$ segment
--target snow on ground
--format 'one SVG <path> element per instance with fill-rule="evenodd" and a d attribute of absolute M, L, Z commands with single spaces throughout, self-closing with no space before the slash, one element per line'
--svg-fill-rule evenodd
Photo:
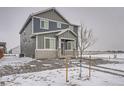
<path fill-rule="evenodd" d="M 41 86 L 59 86 L 74 85 L 81 86 L 92 85 L 99 86 L 103 85 L 102 86 L 112 85 L 113 86 L 124 85 L 124 77 L 120 76 L 113 75 L 108 73 L 101 72 L 92 70 L 92 76 L 90 80 L 87 80 L 88 73 L 88 69 L 84 68 L 82 68 L 83 73 L 82 74 L 82 79 L 79 79 L 79 68 L 77 67 L 72 67 L 74 68 L 69 68 L 69 81 L 67 84 L 65 81 L 65 68 L 61 69 L 47 70 L 48 71 L 35 72 L 20 74 L 15 74 L 7 76 L 0 77 L 0 82 L 5 82 L 5 85 L 10 86 Z M 113 58 L 114 56 L 114 54 L 100 54 L 98 55 L 90 55 L 94 58 L 101 58 L 106 60 L 106 59 L 111 61 L 115 60 L 120 62 L 120 64 L 109 64 L 99 65 L 102 66 L 112 68 L 120 70 L 124 70 L 124 63 L 123 65 L 124 59 L 124 54 L 117 54 L 117 58 Z M 24 65 L 24 64 L 29 62 L 33 60 L 35 60 L 34 59 L 26 57 L 19 58 L 19 57 L 13 55 L 9 56 L 6 55 L 6 56 L 1 59 L 0 60 L 0 65 L 1 67 L 6 65 L 17 66 Z M 42 64 L 45 66 L 51 66 L 48 64 Z M 109 58 L 110 56 L 110 60 Z"/>
<path fill-rule="evenodd" d="M 98 54 L 93 56 L 96 57 L 108 58 L 111 57 L 109 58 L 114 58 L 114 55 L 117 55 L 117 58 L 124 58 L 124 54 Z"/>
<path fill-rule="evenodd" d="M 33 60 L 35 59 L 33 59 L 28 57 L 24 57 L 20 58 L 18 56 L 10 55 L 6 55 L 1 59 L 0 60 L 0 66 L 10 65 L 11 66 L 19 66 L 25 64 L 23 63 L 27 63 Z"/>
<path fill-rule="evenodd" d="M 123 58 L 124 60 L 124 53 L 120 53 L 116 54 L 112 53 L 114 54 L 102 54 L 90 55 L 83 55 L 86 57 L 92 56 L 92 57 L 105 58 L 110 58 L 108 57 L 113 58 L 114 58 L 114 55 L 117 55 L 117 58 Z"/>
<path fill-rule="evenodd" d="M 124 64 L 103 64 L 105 65 L 100 65 L 98 66 L 106 67 L 114 69 L 123 70 L 124 72 Z"/>
<path fill-rule="evenodd" d="M 118 53 L 114 54 L 115 53 L 111 54 L 103 54 L 89 55 L 84 55 L 82 56 L 87 57 L 91 56 L 93 58 L 101 58 L 105 60 L 114 61 L 124 62 L 124 53 L 120 53 L 116 54 Z M 116 55 L 116 58 L 113 57 Z"/>
<path fill-rule="evenodd" d="M 68 83 L 64 82 L 66 81 L 65 78 L 65 70 L 64 68 L 62 69 L 49 70 L 45 71 L 29 73 L 13 75 L 7 76 L 3 76 L 1 79 L 1 81 L 5 81 L 5 85 L 10 86 L 64 86 L 68 85 L 71 86 L 69 85 L 76 86 L 85 86 L 89 85 L 102 86 L 109 86 L 109 85 L 113 86 L 124 85 L 124 77 L 118 76 L 113 75 L 101 72 L 91 70 L 93 71 L 91 73 L 92 75 L 90 80 L 87 80 L 88 70 L 88 69 L 83 68 L 82 71 L 83 71 L 82 75 L 82 79 L 79 79 L 79 68 L 75 67 L 71 68 L 69 68 L 69 81 Z"/>

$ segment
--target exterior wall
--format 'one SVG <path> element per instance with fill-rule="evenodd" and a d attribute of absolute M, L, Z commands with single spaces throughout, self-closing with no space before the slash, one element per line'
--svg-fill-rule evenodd
<path fill-rule="evenodd" d="M 35 33 L 51 31 L 58 30 L 62 31 L 60 30 L 64 29 L 69 28 L 70 24 L 62 17 L 60 15 L 55 9 L 52 9 L 46 12 L 35 15 L 32 19 L 34 20 L 31 20 L 27 23 L 22 32 L 20 35 L 20 43 L 21 53 L 28 57 L 35 57 L 39 59 L 40 58 L 53 58 L 57 57 L 58 53 L 57 49 L 58 51 L 59 40 L 57 40 L 61 37 L 64 38 L 69 38 L 76 39 L 77 42 L 77 37 L 76 37 L 71 33 L 66 32 L 58 37 L 55 35 L 60 32 L 58 31 L 57 33 L 53 33 L 47 34 L 37 35 L 36 37 L 32 37 L 31 39 L 32 32 Z M 44 37 L 52 37 L 56 38 L 56 50 L 49 50 L 51 49 L 45 50 L 44 47 Z M 46 18 L 48 20 L 49 18 L 49 29 L 44 29 L 40 28 L 40 22 L 41 18 Z M 78 28 L 76 26 L 72 25 L 71 24 L 72 30 L 73 31 L 77 33 Z M 58 22 L 61 23 L 61 28 L 57 28 L 57 24 Z M 38 42 L 36 42 L 37 40 Z M 35 44 L 37 43 L 37 45 Z"/>
<path fill-rule="evenodd" d="M 38 49 L 44 49 L 44 37 L 51 37 L 56 38 L 56 49 L 57 47 L 57 41 L 56 34 L 58 33 L 48 33 L 50 34 L 45 34 L 39 35 L 37 36 L 38 40 Z"/>
<path fill-rule="evenodd" d="M 35 58 L 38 59 L 43 59 L 56 58 L 58 57 L 59 58 L 66 56 L 76 57 L 78 55 L 78 51 L 76 50 L 65 50 L 65 54 L 60 56 L 58 56 L 59 51 L 57 50 L 46 50 L 42 49 L 44 50 L 36 50 L 35 53 Z"/>
<path fill-rule="evenodd" d="M 72 25 L 68 27 L 77 34 L 77 37 L 78 35 L 78 28 L 79 30 L 78 26 L 77 26 Z M 76 49 L 78 49 L 78 37 L 76 39 Z"/>
<path fill-rule="evenodd" d="M 73 26 L 73 30 L 78 36 L 78 26 Z"/>
<path fill-rule="evenodd" d="M 35 58 L 38 59 L 51 58 L 57 58 L 57 52 L 58 54 L 57 50 L 46 50 L 42 49 L 44 50 L 36 50 L 35 53 Z"/>
<path fill-rule="evenodd" d="M 65 50 L 65 55 L 67 55 L 75 57 L 78 55 L 78 51 L 76 50 Z"/>
<path fill-rule="evenodd" d="M 76 35 L 75 37 L 70 31 L 67 31 L 58 37 L 63 38 L 67 38 L 76 39 Z"/>
<path fill-rule="evenodd" d="M 74 31 L 77 35 L 78 36 L 78 32 L 79 28 L 78 26 L 74 26 Z M 76 39 L 76 48 L 78 51 L 78 37 Z"/>
<path fill-rule="evenodd" d="M 35 55 L 36 41 L 35 43 L 36 39 L 34 38 L 32 38 L 30 37 L 32 33 L 32 22 L 31 20 L 24 30 L 20 35 L 20 43 L 21 53 L 28 57 L 34 57 Z"/>
<path fill-rule="evenodd" d="M 59 21 L 67 23 L 69 23 L 61 17 L 56 11 L 57 10 L 52 9 L 48 11 L 37 15 L 36 16 L 50 19 Z"/>
<path fill-rule="evenodd" d="M 35 53 L 35 57 L 36 59 L 40 59 L 41 57 L 41 59 L 46 58 L 53 58 L 62 57 L 60 56 L 62 55 L 58 54 L 62 52 L 58 51 L 58 47 L 59 43 L 58 38 L 56 36 L 57 33 L 48 33 L 50 34 L 45 34 L 39 35 L 37 36 L 38 42 L 38 49 L 36 49 Z M 44 49 L 44 37 L 52 37 L 56 38 L 56 49 Z M 66 32 L 64 33 L 58 37 L 62 38 L 60 37 L 65 38 L 76 39 L 76 37 L 70 32 Z M 77 54 L 72 50 L 66 50 L 65 53 L 65 55 L 69 55 L 74 56 Z"/>
<path fill-rule="evenodd" d="M 43 32 L 48 31 L 59 30 L 68 28 L 70 26 L 67 24 L 61 23 L 61 28 L 57 28 L 57 22 L 49 20 L 49 29 L 44 29 L 40 28 L 40 18 L 33 18 L 33 29 L 34 33 Z"/>
<path fill-rule="evenodd" d="M 40 49 L 44 49 L 44 35 L 38 35 L 37 38 L 38 42 L 37 40 L 38 44 L 37 42 L 37 48 Z"/>

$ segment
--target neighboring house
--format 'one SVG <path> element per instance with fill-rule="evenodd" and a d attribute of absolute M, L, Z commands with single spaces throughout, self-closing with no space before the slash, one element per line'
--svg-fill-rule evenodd
<path fill-rule="evenodd" d="M 70 23 L 54 8 L 51 8 L 44 11 L 31 14 L 26 21 L 20 32 L 20 42 L 21 54 L 23 54 L 28 57 L 35 57 L 36 59 L 49 58 L 59 58 L 68 55 L 72 56 L 76 56 L 77 55 L 78 45 L 77 46 L 78 38 L 78 26 Z"/>
<path fill-rule="evenodd" d="M 11 54 L 20 54 L 20 46 L 15 47 L 13 48 L 8 52 Z"/>
<path fill-rule="evenodd" d="M 6 46 L 6 42 L 0 42 L 0 49 L 2 49 L 5 54 L 7 51 Z"/>

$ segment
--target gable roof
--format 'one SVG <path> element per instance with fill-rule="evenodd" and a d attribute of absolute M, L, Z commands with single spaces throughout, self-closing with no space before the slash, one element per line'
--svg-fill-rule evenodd
<path fill-rule="evenodd" d="M 58 36 L 68 31 L 69 31 L 74 35 L 77 37 L 77 34 L 69 29 L 62 29 L 60 30 L 56 30 L 44 32 L 37 33 L 33 33 L 30 37 L 34 37 L 38 35 L 46 34 L 53 33 L 57 33 L 56 36 Z"/>
<path fill-rule="evenodd" d="M 59 16 L 69 24 L 72 25 L 73 25 L 75 24 L 72 24 L 63 16 L 58 12 L 56 8 L 49 8 L 43 11 L 41 11 L 34 13 L 33 13 L 30 15 L 29 16 L 26 21 L 22 27 L 22 28 L 19 33 L 20 34 L 21 34 L 28 23 L 29 23 L 33 16 L 38 16 L 36 15 L 41 14 L 47 12 L 51 10 L 55 11 Z M 78 26 L 78 25 L 74 25 L 76 26 Z"/>
<path fill-rule="evenodd" d="M 43 11 L 35 12 L 37 13 L 32 13 L 32 16 L 38 16 L 38 15 L 46 13 L 50 11 L 54 11 L 59 17 L 67 23 L 70 24 L 70 23 L 64 16 L 63 17 L 61 13 L 60 15 L 60 13 L 57 9 L 53 7 L 54 8 L 49 8 Z"/>
<path fill-rule="evenodd" d="M 74 35 L 77 37 L 77 34 L 69 29 L 66 29 L 62 31 L 55 35 L 58 36 L 68 31 L 69 31 Z"/>

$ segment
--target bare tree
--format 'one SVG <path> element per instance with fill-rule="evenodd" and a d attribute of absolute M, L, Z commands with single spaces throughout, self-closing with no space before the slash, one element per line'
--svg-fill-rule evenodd
<path fill-rule="evenodd" d="M 93 34 L 92 30 L 88 30 L 86 27 L 85 29 L 83 24 L 83 27 L 81 23 L 80 29 L 81 28 L 79 32 L 79 39 L 78 37 L 79 41 L 78 39 L 78 44 L 80 55 L 80 71 L 79 76 L 81 79 L 82 65 L 83 57 L 84 51 L 95 43 L 95 39 L 93 38 Z"/>

